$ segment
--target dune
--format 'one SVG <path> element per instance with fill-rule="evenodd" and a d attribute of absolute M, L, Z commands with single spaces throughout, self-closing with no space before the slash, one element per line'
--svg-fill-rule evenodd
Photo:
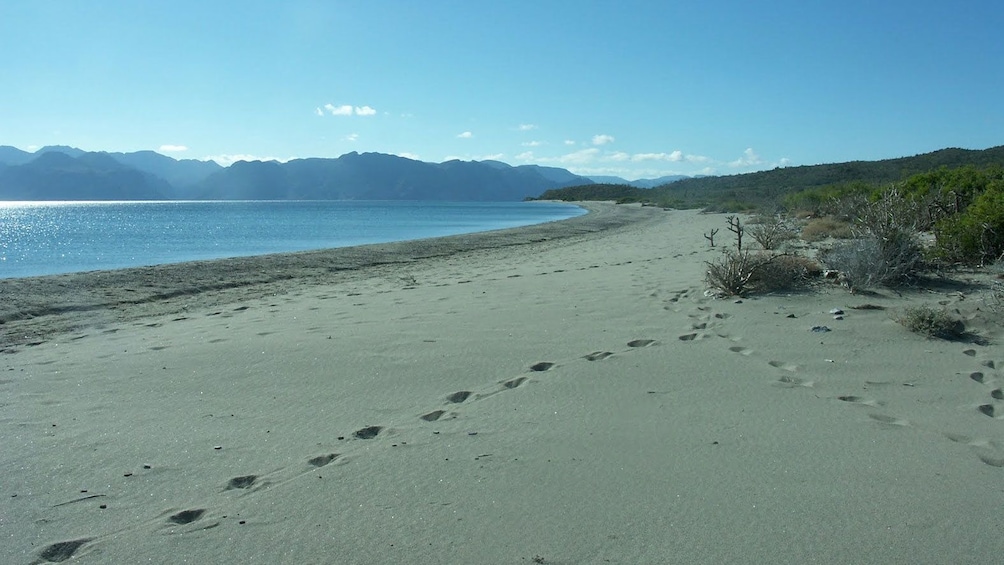
<path fill-rule="evenodd" d="M 836 285 L 783 295 L 718 300 L 704 291 L 705 262 L 718 256 L 701 234 L 726 224 L 722 215 L 591 202 L 588 216 L 529 228 L 388 245 L 0 282 L 5 353 L 0 358 L 2 474 L 0 563 L 158 563 L 992 563 L 1004 552 L 999 508 L 1004 507 L 1004 361 L 999 324 L 984 321 L 978 294 L 953 286 L 853 296 Z M 915 304 L 935 304 L 971 317 L 979 338 L 947 342 L 912 334 L 895 321 L 898 311 Z"/>

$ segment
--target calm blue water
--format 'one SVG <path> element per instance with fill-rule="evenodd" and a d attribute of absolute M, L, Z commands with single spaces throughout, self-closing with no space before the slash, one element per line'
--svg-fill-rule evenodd
<path fill-rule="evenodd" d="M 152 265 L 187 261 L 350 246 L 460 234 L 536 224 L 581 215 L 586 211 L 572 205 L 539 202 L 483 203 L 319 201 L 218 201 L 208 202 L 0 202 L 0 278 L 7 278 Z"/>

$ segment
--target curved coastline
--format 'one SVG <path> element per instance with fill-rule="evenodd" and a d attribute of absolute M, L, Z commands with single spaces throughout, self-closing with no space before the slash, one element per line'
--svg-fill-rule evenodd
<path fill-rule="evenodd" d="M 617 205 L 605 202 L 577 203 L 589 213 L 568 219 L 515 228 L 434 238 L 320 250 L 186 262 L 153 266 L 0 280 L 0 325 L 4 330 L 2 340 L 4 346 L 36 343 L 50 335 L 108 322 L 133 320 L 149 316 L 177 313 L 288 292 L 294 287 L 321 285 L 366 277 L 369 270 L 390 265 L 417 264 L 431 259 L 496 249 L 551 245 L 570 238 L 612 230 L 659 216 L 662 209 Z"/>

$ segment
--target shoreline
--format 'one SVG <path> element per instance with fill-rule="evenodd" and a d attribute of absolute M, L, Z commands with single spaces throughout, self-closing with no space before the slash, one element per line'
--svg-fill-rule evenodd
<path fill-rule="evenodd" d="M 282 293 L 287 283 L 323 285 L 365 275 L 365 271 L 387 265 L 408 264 L 458 254 L 530 245 L 543 245 L 573 237 L 622 227 L 660 213 L 661 209 L 624 206 L 603 202 L 574 203 L 588 211 L 585 215 L 528 226 L 433 238 L 318 250 L 186 262 L 143 267 L 7 279 L 0 279 L 0 330 L 0 348 L 38 343 L 52 335 L 114 320 L 125 321 L 161 314 L 179 313 L 194 307 L 221 305 Z"/>

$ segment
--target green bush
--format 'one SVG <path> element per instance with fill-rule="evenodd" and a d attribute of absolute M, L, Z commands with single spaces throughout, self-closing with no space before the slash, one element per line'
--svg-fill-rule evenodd
<path fill-rule="evenodd" d="M 1004 182 L 995 182 L 977 197 L 973 203 L 962 212 L 943 219 L 936 224 L 934 230 L 936 238 L 935 253 L 937 257 L 952 262 L 979 265 L 990 263 L 1004 255 Z"/>

